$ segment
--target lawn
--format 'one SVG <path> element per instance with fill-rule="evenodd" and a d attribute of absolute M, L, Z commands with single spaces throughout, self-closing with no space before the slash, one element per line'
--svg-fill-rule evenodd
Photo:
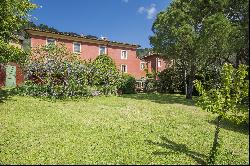
<path fill-rule="evenodd" d="M 0 103 L 0 164 L 204 164 L 212 144 L 215 125 L 214 122 L 216 116 L 212 114 L 202 111 L 192 103 L 184 99 L 184 96 L 178 95 L 142 94 L 126 95 L 118 97 L 98 97 L 87 99 L 83 99 L 64 101 L 51 101 L 30 97 L 12 96 Z M 248 129 L 228 122 L 224 122 L 221 131 L 221 136 L 223 142 L 217 164 L 249 164 L 249 134 Z"/>

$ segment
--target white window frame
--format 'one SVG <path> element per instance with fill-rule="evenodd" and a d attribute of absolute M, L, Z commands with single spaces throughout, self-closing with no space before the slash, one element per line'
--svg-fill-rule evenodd
<path fill-rule="evenodd" d="M 140 70 L 144 70 L 146 67 L 145 65 L 147 64 L 144 62 L 140 62 Z M 142 69 L 142 64 L 144 64 L 144 68 Z"/>
<path fill-rule="evenodd" d="M 53 39 L 55 42 L 55 46 L 56 44 L 56 39 L 54 38 L 46 38 L 46 46 L 48 46 L 48 39 Z"/>
<path fill-rule="evenodd" d="M 171 65 L 174 65 L 174 61 L 175 62 L 173 58 L 171 61 Z"/>
<path fill-rule="evenodd" d="M 126 50 L 121 50 L 121 59 L 128 59 L 128 51 Z M 126 57 L 124 58 L 122 53 L 125 51 L 126 53 Z"/>
<path fill-rule="evenodd" d="M 99 48 L 99 55 L 102 55 L 100 54 L 101 52 L 101 47 L 104 47 L 105 49 L 105 53 L 103 54 L 107 54 L 107 47 L 102 45 L 100 45 Z"/>
<path fill-rule="evenodd" d="M 73 53 L 75 53 L 80 54 L 81 52 L 81 43 L 79 42 L 73 42 L 72 46 L 73 44 Z M 80 44 L 80 52 L 75 52 L 74 48 L 74 44 Z"/>
<path fill-rule="evenodd" d="M 162 60 L 157 59 L 159 60 L 156 62 L 158 63 L 158 67 L 162 67 Z M 160 66 L 159 64 L 160 61 Z"/>
<path fill-rule="evenodd" d="M 123 72 L 123 73 L 127 73 L 127 68 L 128 68 L 127 65 L 123 64 L 121 64 L 121 72 Z M 124 72 L 122 71 L 122 67 L 125 66 L 126 66 L 125 70 L 126 69 Z"/>

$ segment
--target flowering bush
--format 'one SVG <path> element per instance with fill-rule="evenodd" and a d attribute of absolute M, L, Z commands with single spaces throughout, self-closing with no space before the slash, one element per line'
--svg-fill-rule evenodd
<path fill-rule="evenodd" d="M 45 46 L 38 47 L 32 50 L 32 54 L 28 63 L 26 67 L 26 81 L 24 86 L 20 89 L 22 93 L 35 96 L 44 96 L 58 98 L 65 97 L 88 96 L 94 96 L 102 94 L 116 94 L 118 89 L 120 74 L 116 69 L 114 64 L 111 58 L 105 55 L 100 56 L 92 62 L 88 62 L 81 60 L 77 54 L 73 54 L 67 50 L 68 49 L 62 44 L 58 46 L 53 45 Z"/>

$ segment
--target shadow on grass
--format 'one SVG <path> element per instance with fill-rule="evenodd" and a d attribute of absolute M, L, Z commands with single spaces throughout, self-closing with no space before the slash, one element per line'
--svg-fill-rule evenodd
<path fill-rule="evenodd" d="M 232 131 L 241 133 L 247 135 L 249 135 L 249 125 L 247 123 L 237 124 L 234 122 L 230 121 L 226 119 L 223 119 L 221 123 L 221 128 Z M 217 122 L 215 118 L 214 120 L 209 121 L 210 124 L 215 125 L 216 125 Z"/>
<path fill-rule="evenodd" d="M 6 100 L 7 100 L 9 96 L 8 94 L 9 93 L 5 91 L 7 90 L 4 90 L 0 89 L 0 103 L 2 103 Z"/>
<path fill-rule="evenodd" d="M 16 95 L 16 91 L 14 89 L 10 88 L 11 89 L 4 88 L 2 89 L 0 89 L 0 103 L 4 103 L 6 100 L 10 100 L 12 96 Z"/>
<path fill-rule="evenodd" d="M 164 143 L 160 142 L 154 142 L 150 140 L 146 140 L 147 143 L 153 145 L 159 146 L 164 148 L 172 150 L 169 152 L 170 151 L 165 152 L 161 152 L 157 151 L 153 152 L 153 155 L 159 155 L 168 156 L 169 154 L 182 153 L 192 158 L 199 164 L 204 165 L 206 164 L 205 160 L 207 156 L 203 154 L 190 150 L 185 144 L 179 144 L 170 140 L 169 139 L 165 137 L 161 137 L 161 138 L 163 142 Z"/>
<path fill-rule="evenodd" d="M 195 105 L 195 101 L 194 100 L 190 100 L 186 99 L 184 95 L 173 94 L 169 94 L 151 93 L 141 93 L 137 94 L 126 94 L 119 96 L 125 98 L 129 98 L 139 100 L 147 100 L 149 101 L 158 103 L 163 104 L 181 104 L 190 106 L 194 106 Z"/>

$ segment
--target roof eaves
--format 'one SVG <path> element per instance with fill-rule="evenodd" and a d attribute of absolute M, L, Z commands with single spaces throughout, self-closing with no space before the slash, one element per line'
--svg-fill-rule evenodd
<path fill-rule="evenodd" d="M 83 36 L 79 36 L 66 33 L 60 32 L 56 32 L 44 30 L 39 29 L 35 28 L 28 28 L 26 29 L 25 30 L 25 31 L 30 30 L 43 32 L 56 34 L 60 35 L 69 36 L 80 38 L 89 39 L 89 40 L 102 41 L 107 41 L 109 43 L 113 43 L 125 45 L 137 47 L 139 47 L 137 48 L 141 47 L 140 45 L 136 44 L 123 43 L 123 42 L 112 41 L 100 39 L 96 38 L 98 39 L 86 37 L 85 35 Z"/>

